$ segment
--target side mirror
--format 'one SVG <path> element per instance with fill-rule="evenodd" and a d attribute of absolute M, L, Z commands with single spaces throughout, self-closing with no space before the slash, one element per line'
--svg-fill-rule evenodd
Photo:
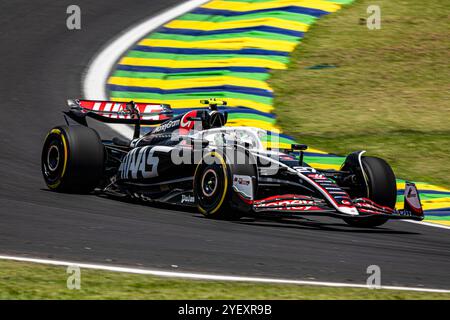
<path fill-rule="evenodd" d="M 302 151 L 307 150 L 308 146 L 304 144 L 291 144 L 291 149 L 294 151 Z"/>
<path fill-rule="evenodd" d="M 291 147 L 292 151 L 300 151 L 299 165 L 301 166 L 303 165 L 304 151 L 307 150 L 308 146 L 304 144 L 291 144 Z"/>

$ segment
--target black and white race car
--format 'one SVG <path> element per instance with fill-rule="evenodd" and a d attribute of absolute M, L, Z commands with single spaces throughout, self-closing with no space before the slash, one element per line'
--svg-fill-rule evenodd
<path fill-rule="evenodd" d="M 195 207 L 206 216 L 225 219 L 236 219 L 244 215 L 268 215 L 273 217 L 290 218 L 312 215 L 326 215 L 341 218 L 351 226 L 368 227 L 378 226 L 390 219 L 403 219 L 422 220 L 424 216 L 418 192 L 414 184 L 407 182 L 405 189 L 404 210 L 395 209 L 397 197 L 396 179 L 391 167 L 381 158 L 364 156 L 364 150 L 349 154 L 340 170 L 321 170 L 313 168 L 303 161 L 303 153 L 307 145 L 293 144 L 289 150 L 276 150 L 267 148 L 267 141 L 274 141 L 275 135 L 257 128 L 224 126 L 227 121 L 227 113 L 219 111 L 218 105 L 224 105 L 223 101 L 213 99 L 204 101 L 210 107 L 197 109 L 175 116 L 168 105 L 145 103 L 80 100 L 69 100 L 70 109 L 65 114 L 67 125 L 54 127 L 45 138 L 42 154 L 42 171 L 47 186 L 53 191 L 83 193 L 96 192 L 117 197 L 132 198 L 153 202 Z M 97 132 L 87 126 L 87 117 L 110 123 L 117 123 L 134 125 L 134 135 L 132 139 L 116 138 L 109 140 L 102 140 Z M 141 126 L 147 126 L 148 133 L 141 135 Z"/>

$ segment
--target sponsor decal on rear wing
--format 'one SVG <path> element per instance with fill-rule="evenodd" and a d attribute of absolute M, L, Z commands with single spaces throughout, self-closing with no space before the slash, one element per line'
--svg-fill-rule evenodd
<path fill-rule="evenodd" d="M 173 112 L 169 105 L 164 104 L 144 103 L 124 102 L 85 100 L 71 99 L 67 101 L 70 108 L 69 112 L 64 112 L 73 119 L 83 124 L 85 123 L 85 117 L 88 116 L 102 122 L 130 124 L 159 124 L 173 117 Z"/>

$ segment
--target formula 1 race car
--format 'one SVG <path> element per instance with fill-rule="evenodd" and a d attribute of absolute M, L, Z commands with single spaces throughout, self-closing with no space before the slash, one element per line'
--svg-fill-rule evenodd
<path fill-rule="evenodd" d="M 276 134 L 256 128 L 246 127 L 225 127 L 228 115 L 217 107 L 227 102 L 212 99 L 200 101 L 210 106 L 193 110 L 175 116 L 170 106 L 162 104 L 81 100 L 69 100 L 69 110 L 64 112 L 67 125 L 51 129 L 45 139 L 42 154 L 42 171 L 47 186 L 52 190 L 62 192 L 87 193 L 94 191 L 107 195 L 175 205 L 196 207 L 204 216 L 225 219 L 237 219 L 244 215 L 254 215 L 292 218 L 310 215 L 326 215 L 341 218 L 351 226 L 372 227 L 381 225 L 389 219 L 401 219 L 422 220 L 424 216 L 418 192 L 413 183 L 406 182 L 403 210 L 395 209 L 397 198 L 396 178 L 390 166 L 381 158 L 365 156 L 363 150 L 348 154 L 340 170 L 321 170 L 313 168 L 302 160 L 306 145 L 294 144 L 287 149 L 272 149 Z M 87 117 L 105 122 L 135 125 L 133 139 L 117 138 L 101 140 L 99 134 L 87 125 Z M 147 132 L 141 135 L 144 125 Z"/>

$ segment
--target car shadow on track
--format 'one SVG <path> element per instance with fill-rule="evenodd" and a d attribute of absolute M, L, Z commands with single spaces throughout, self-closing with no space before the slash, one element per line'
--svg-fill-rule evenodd
<path fill-rule="evenodd" d="M 421 234 L 417 232 L 394 230 L 381 227 L 371 228 L 359 228 L 350 226 L 343 223 L 334 223 L 317 221 L 304 218 L 295 220 L 289 219 L 276 219 L 252 217 L 250 218 L 243 218 L 237 221 L 232 222 L 245 225 L 249 225 L 261 227 L 282 228 L 312 230 L 316 229 L 317 230 L 337 232 L 375 234 Z"/>
<path fill-rule="evenodd" d="M 307 218 L 286 219 L 266 217 L 250 216 L 246 216 L 237 220 L 227 221 L 223 221 L 223 223 L 233 223 L 243 225 L 260 227 L 281 228 L 328 231 L 335 232 L 354 233 L 377 234 L 408 234 L 412 235 L 421 233 L 415 232 L 388 229 L 384 227 L 368 228 L 359 228 L 350 226 L 344 223 L 334 222 L 325 222 L 314 220 Z M 176 211 L 180 212 L 180 214 L 190 214 L 195 218 L 210 220 L 213 220 L 200 214 L 194 207 L 180 207 L 175 205 L 158 203 L 151 203 L 135 199 L 116 197 L 109 195 L 95 193 L 91 194 L 101 198 L 137 205 L 141 205 L 161 209 Z M 40 189 L 43 191 L 50 191 L 47 189 Z"/>

